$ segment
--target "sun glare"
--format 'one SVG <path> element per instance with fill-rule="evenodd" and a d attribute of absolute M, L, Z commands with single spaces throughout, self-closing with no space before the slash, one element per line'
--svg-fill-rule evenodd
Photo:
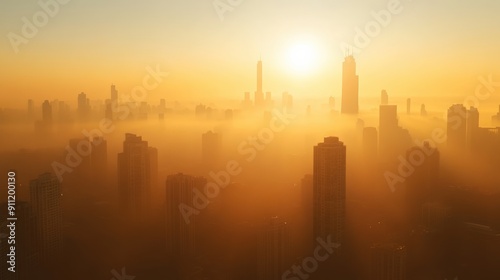
<path fill-rule="evenodd" d="M 318 50 L 313 44 L 305 42 L 293 44 L 289 49 L 287 57 L 288 67 L 293 73 L 303 75 L 309 74 L 314 71 L 318 64 Z"/>

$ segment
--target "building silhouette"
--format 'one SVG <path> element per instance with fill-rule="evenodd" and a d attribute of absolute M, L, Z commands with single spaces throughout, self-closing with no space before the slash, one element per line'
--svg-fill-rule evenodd
<path fill-rule="evenodd" d="M 406 268 L 407 264 L 407 254 L 406 249 L 404 246 L 392 243 L 387 244 L 375 244 L 370 248 L 371 272 L 371 280 L 403 280 L 407 279 Z"/>
<path fill-rule="evenodd" d="M 408 131 L 400 127 L 399 124 L 396 105 L 379 105 L 379 153 L 382 159 L 390 161 L 396 160 L 399 155 L 403 155 L 410 146 L 411 144 L 411 138 Z"/>
<path fill-rule="evenodd" d="M 440 154 L 437 148 L 431 147 L 427 141 L 421 146 L 415 146 L 407 150 L 406 157 L 406 161 L 410 163 L 413 169 L 413 170 L 406 180 L 406 205 L 408 208 L 408 217 L 407 221 L 414 226 L 423 224 L 422 208 L 425 203 L 434 200 L 438 194 L 439 182 L 440 158 Z"/>
<path fill-rule="evenodd" d="M 205 167 L 209 168 L 216 168 L 221 158 L 222 143 L 221 139 L 221 135 L 212 131 L 208 131 L 202 135 L 202 162 Z"/>
<path fill-rule="evenodd" d="M 202 177 L 196 177 L 180 173 L 173 175 L 169 175 L 166 180 L 166 240 L 167 252 L 173 260 L 182 262 L 189 261 L 199 254 L 200 246 L 199 241 L 200 221 L 197 213 L 187 215 L 189 208 L 195 209 L 196 193 L 202 193 L 207 183 L 206 179 Z"/>
<path fill-rule="evenodd" d="M 110 90 L 110 98 L 111 102 L 117 102 L 118 100 L 118 91 L 116 90 L 116 86 L 113 84 L 112 83 Z"/>
<path fill-rule="evenodd" d="M 151 207 L 151 196 L 154 189 L 154 184 L 156 180 L 155 168 L 157 168 L 157 152 L 156 148 L 149 147 L 147 141 L 142 140 L 142 137 L 127 133 L 123 145 L 123 152 L 118 154 L 118 181 L 119 197 L 120 203 L 127 216 L 136 220 L 141 219 L 145 219 Z"/>
<path fill-rule="evenodd" d="M 38 252 L 42 262 L 56 262 L 62 256 L 63 250 L 63 225 L 62 196 L 61 185 L 56 176 L 50 173 L 43 173 L 36 179 L 30 181 L 30 195 L 33 214 L 36 222 L 36 238 L 39 245 Z"/>
<path fill-rule="evenodd" d="M 380 105 L 388 105 L 389 103 L 388 98 L 388 94 L 386 90 L 382 90 L 381 93 L 381 101 Z"/>
<path fill-rule="evenodd" d="M 80 120 L 88 120 L 88 119 L 90 116 L 90 102 L 85 93 L 81 92 L 78 96 L 77 103 L 78 106 L 77 107 L 78 116 Z"/>
<path fill-rule="evenodd" d="M 465 107 L 461 104 L 456 104 L 451 106 L 448 110 L 447 115 L 447 144 L 448 148 L 465 151 L 466 147 L 467 139 L 467 111 Z"/>
<path fill-rule="evenodd" d="M 313 228 L 314 238 L 323 238 L 325 241 L 329 236 L 333 243 L 344 244 L 345 234 L 346 189 L 346 146 L 336 137 L 326 137 L 323 142 L 314 147 L 313 170 Z M 339 249 L 334 252 L 339 252 Z"/>
<path fill-rule="evenodd" d="M 289 229 L 287 223 L 281 218 L 276 216 L 271 218 L 265 226 L 262 232 L 260 233 L 258 253 L 258 279 L 269 280 L 282 279 L 283 274 L 289 265 L 289 253 L 290 249 L 289 234 Z"/>
<path fill-rule="evenodd" d="M 358 102 L 359 78 L 356 72 L 356 63 L 353 56 L 351 55 L 346 57 L 343 63 L 342 80 L 342 101 L 341 114 L 358 114 Z"/>
<path fill-rule="evenodd" d="M 42 105 L 42 120 L 43 122 L 48 124 L 52 123 L 53 117 L 52 111 L 52 107 L 49 101 L 47 100 L 45 100 Z"/>
<path fill-rule="evenodd" d="M 260 59 L 257 64 L 257 87 L 254 98 L 255 106 L 259 107 L 265 105 L 264 94 L 262 84 L 263 86 L 262 77 L 262 62 Z"/>

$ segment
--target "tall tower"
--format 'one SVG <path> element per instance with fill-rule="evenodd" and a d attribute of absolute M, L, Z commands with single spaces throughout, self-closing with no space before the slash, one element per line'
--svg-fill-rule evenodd
<path fill-rule="evenodd" d="M 255 104 L 256 106 L 260 106 L 264 105 L 264 95 L 262 87 L 262 62 L 260 59 L 257 64 L 257 89 L 255 93 Z"/>
<path fill-rule="evenodd" d="M 112 84 L 111 87 L 110 92 L 111 102 L 116 102 L 118 98 L 118 93 L 114 84 Z"/>
<path fill-rule="evenodd" d="M 43 122 L 47 123 L 51 123 L 52 121 L 52 106 L 48 100 L 45 100 L 42 105 L 42 118 Z"/>
<path fill-rule="evenodd" d="M 33 213 L 35 216 L 37 227 L 36 233 L 38 242 L 40 242 L 39 251 L 41 259 L 46 260 L 57 260 L 63 254 L 63 219 L 61 202 L 62 198 L 61 186 L 56 176 L 50 173 L 43 173 L 36 179 L 30 181 L 30 195 Z"/>
<path fill-rule="evenodd" d="M 166 240 L 167 250 L 175 260 L 183 260 L 192 258 L 197 254 L 199 247 L 197 238 L 199 223 L 198 215 L 187 212 L 189 207 L 193 207 L 193 203 L 198 200 L 196 194 L 203 192 L 207 182 L 205 178 L 201 177 L 195 177 L 181 173 L 173 175 L 169 175 L 166 180 Z"/>
<path fill-rule="evenodd" d="M 148 146 L 148 142 L 142 140 L 142 137 L 127 133 L 126 138 L 123 144 L 123 152 L 118 154 L 118 185 L 121 205 L 128 216 L 134 218 L 144 218 L 143 215 L 146 215 L 151 204 L 152 181 L 154 183 L 154 168 L 157 164 L 156 149 Z"/>
<path fill-rule="evenodd" d="M 212 168 L 217 168 L 217 164 L 218 164 L 221 157 L 221 137 L 219 133 L 212 132 L 212 130 L 202 134 L 202 162 L 205 167 Z"/>
<path fill-rule="evenodd" d="M 279 217 L 276 216 L 271 218 L 260 235 L 258 261 L 258 271 L 259 279 L 266 280 L 282 279 L 283 272 L 284 272 L 289 264 L 288 261 L 289 256 L 288 252 L 290 244 L 289 243 L 289 236 L 287 223 Z"/>
<path fill-rule="evenodd" d="M 401 280 L 406 279 L 406 264 L 407 260 L 406 253 L 406 248 L 403 246 L 391 243 L 387 244 L 374 244 L 371 248 L 371 279 L 376 280 L 384 280 L 388 279 L 395 280 Z"/>
<path fill-rule="evenodd" d="M 341 114 L 358 114 L 358 96 L 359 78 L 356 72 L 356 63 L 353 56 L 349 54 L 345 59 L 343 63 L 342 82 L 342 101 Z"/>
<path fill-rule="evenodd" d="M 313 172 L 313 229 L 315 238 L 322 238 L 325 240 L 329 239 L 338 244 L 343 244 L 345 231 L 346 186 L 346 146 L 336 137 L 326 137 L 323 142 L 314 147 Z M 339 252 L 337 248 L 336 252 Z"/>
<path fill-rule="evenodd" d="M 451 106 L 448 110 L 447 115 L 447 144 L 449 148 L 457 149 L 461 150 L 465 150 L 466 146 L 467 138 L 466 131 L 467 115 L 467 111 L 465 107 L 461 104 L 456 104 Z"/>

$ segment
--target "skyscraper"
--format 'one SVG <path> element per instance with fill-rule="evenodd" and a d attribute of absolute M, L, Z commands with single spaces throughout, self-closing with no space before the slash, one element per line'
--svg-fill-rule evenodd
<path fill-rule="evenodd" d="M 399 126 L 399 124 L 396 105 L 379 105 L 379 151 L 380 155 L 383 160 L 393 161 L 400 155 L 404 154 L 411 144 L 412 140 L 408 131 Z"/>
<path fill-rule="evenodd" d="M 421 210 L 424 203 L 434 198 L 438 191 L 440 162 L 440 152 L 435 148 L 430 146 L 429 142 L 424 142 L 423 146 L 415 146 L 407 150 L 406 157 L 406 161 L 413 165 L 414 171 L 409 176 L 406 181 L 406 206 L 408 210 L 408 216 L 407 221 L 412 225 L 416 225 L 422 223 Z"/>
<path fill-rule="evenodd" d="M 467 111 L 466 128 L 466 137 L 467 145 L 470 150 L 474 150 L 477 146 L 483 144 L 476 141 L 478 140 L 479 122 L 479 112 L 477 108 L 471 106 L 469 110 Z"/>
<path fill-rule="evenodd" d="M 313 224 L 314 238 L 323 238 L 325 241 L 329 236 L 333 243 L 343 244 L 345 231 L 346 188 L 346 146 L 336 137 L 326 137 L 323 142 L 314 147 L 313 172 Z M 337 254 L 340 251 L 336 250 Z"/>
<path fill-rule="evenodd" d="M 110 92 L 111 102 L 116 102 L 118 99 L 118 93 L 114 84 L 112 84 L 111 87 Z"/>
<path fill-rule="evenodd" d="M 220 152 L 221 154 L 221 138 L 219 133 L 212 132 L 212 130 L 202 134 L 202 162 L 205 167 L 212 168 L 216 168 L 216 166 L 221 157 Z"/>
<path fill-rule="evenodd" d="M 196 177 L 180 173 L 173 175 L 169 175 L 166 180 L 166 240 L 167 250 L 175 260 L 180 261 L 194 257 L 198 252 L 199 247 L 198 240 L 199 221 L 198 216 L 194 214 L 188 215 L 188 207 L 194 207 L 193 203 L 196 201 L 196 192 L 202 193 L 207 183 L 207 179 L 200 177 Z"/>
<path fill-rule="evenodd" d="M 255 98 L 254 98 L 256 107 L 257 106 L 263 106 L 265 102 L 264 98 L 264 94 L 262 84 L 262 62 L 260 59 L 257 64 L 257 88 L 255 94 Z"/>
<path fill-rule="evenodd" d="M 147 214 L 151 204 L 152 181 L 156 179 L 152 168 L 157 165 L 156 149 L 148 146 L 148 142 L 142 140 L 142 137 L 127 133 L 126 138 L 123 144 L 123 152 L 118 154 L 118 185 L 121 205 L 128 216 L 137 219 Z"/>
<path fill-rule="evenodd" d="M 61 202 L 62 196 L 61 186 L 56 176 L 50 173 L 45 173 L 40 175 L 37 179 L 31 180 L 30 185 L 30 194 L 33 213 L 35 216 L 37 227 L 36 233 L 39 244 L 39 253 L 42 260 L 50 261 L 59 259 L 63 251 L 63 219 Z"/>
<path fill-rule="evenodd" d="M 287 223 L 281 218 L 276 216 L 271 218 L 264 228 L 260 235 L 258 261 L 258 279 L 269 280 L 281 279 L 284 272 L 289 264 L 289 235 Z"/>
<path fill-rule="evenodd" d="M 45 123 L 51 123 L 53 118 L 52 113 L 52 107 L 49 101 L 47 100 L 45 100 L 42 105 L 42 121 Z"/>
<path fill-rule="evenodd" d="M 388 94 L 386 90 L 382 90 L 381 93 L 381 105 L 388 105 L 389 101 L 388 103 Z"/>
<path fill-rule="evenodd" d="M 406 248 L 403 246 L 391 243 L 387 244 L 376 244 L 371 247 L 371 280 L 402 280 L 407 279 L 406 272 L 406 264 L 407 260 L 406 253 Z"/>
<path fill-rule="evenodd" d="M 342 101 L 341 114 L 358 114 L 358 96 L 359 78 L 356 72 L 356 63 L 353 56 L 349 54 L 345 59 L 343 63 L 342 80 Z"/>
<path fill-rule="evenodd" d="M 77 109 L 78 111 L 78 115 L 80 119 L 85 120 L 90 116 L 90 102 L 85 93 L 81 92 L 78 96 L 78 105 Z"/>
<path fill-rule="evenodd" d="M 454 104 L 448 109 L 447 116 L 447 144 L 449 148 L 461 150 L 465 150 L 466 146 L 467 138 L 466 130 L 467 124 L 467 111 L 465 107 L 461 104 Z"/>

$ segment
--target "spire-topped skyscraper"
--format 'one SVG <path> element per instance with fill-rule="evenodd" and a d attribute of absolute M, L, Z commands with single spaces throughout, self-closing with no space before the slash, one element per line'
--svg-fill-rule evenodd
<path fill-rule="evenodd" d="M 262 62 L 260 59 L 257 64 L 257 88 L 255 94 L 255 104 L 256 106 L 260 106 L 264 105 L 264 95 L 262 87 Z"/>
<path fill-rule="evenodd" d="M 359 78 L 356 72 L 356 63 L 353 56 L 349 54 L 345 59 L 343 63 L 342 84 L 342 101 L 341 114 L 358 114 L 358 96 Z"/>

